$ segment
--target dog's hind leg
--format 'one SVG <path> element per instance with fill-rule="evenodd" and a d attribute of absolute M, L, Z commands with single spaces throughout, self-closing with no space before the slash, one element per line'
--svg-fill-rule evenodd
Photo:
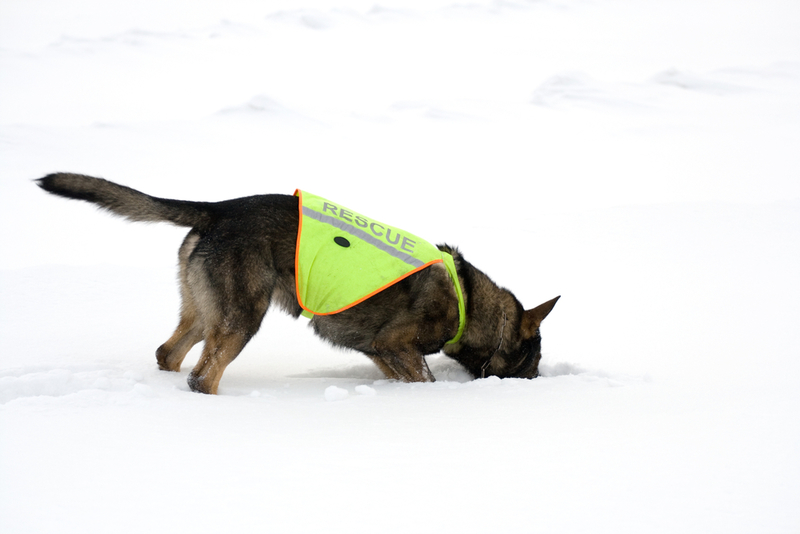
<path fill-rule="evenodd" d="M 209 394 L 216 394 L 222 376 L 225 369 L 238 355 L 244 347 L 251 336 L 236 332 L 225 332 L 220 329 L 216 329 L 213 333 L 206 336 L 202 356 L 188 378 L 188 384 L 193 391 Z"/>
<path fill-rule="evenodd" d="M 178 372 L 186 355 L 192 347 L 203 339 L 203 329 L 199 322 L 194 314 L 190 314 L 182 313 L 179 324 L 172 336 L 156 350 L 156 356 L 159 368 L 162 370 Z"/>
<path fill-rule="evenodd" d="M 265 266 L 267 262 L 257 249 L 253 253 L 248 247 L 223 249 L 215 240 L 200 246 L 188 265 L 188 281 L 197 309 L 197 314 L 203 326 L 204 347 L 200 358 L 188 378 L 189 387 L 194 391 L 216 395 L 220 380 L 225 369 L 239 354 L 252 337 L 256 334 L 270 305 L 275 286 L 275 279 L 269 275 Z M 211 255 L 207 249 L 216 249 L 216 255 Z M 219 240 L 228 242 L 228 236 L 224 235 Z"/>
<path fill-rule="evenodd" d="M 157 349 L 156 356 L 159 368 L 163 370 L 178 372 L 186 355 L 192 347 L 203 339 L 203 325 L 198 315 L 198 310 L 191 291 L 188 278 L 188 264 L 190 256 L 196 246 L 200 235 L 195 231 L 191 231 L 186 237 L 179 251 L 179 271 L 181 299 L 181 314 L 179 324 L 171 337 Z"/>

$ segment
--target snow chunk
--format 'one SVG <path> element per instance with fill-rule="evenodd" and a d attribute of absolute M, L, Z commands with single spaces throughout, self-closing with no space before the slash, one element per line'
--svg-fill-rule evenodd
<path fill-rule="evenodd" d="M 348 390 L 335 386 L 330 386 L 326 389 L 324 394 L 326 401 L 337 401 L 346 399 L 349 395 Z"/>
<path fill-rule="evenodd" d="M 369 386 L 365 385 L 360 385 L 355 387 L 355 392 L 360 395 L 369 396 L 373 396 L 377 395 L 377 391 L 373 388 Z"/>

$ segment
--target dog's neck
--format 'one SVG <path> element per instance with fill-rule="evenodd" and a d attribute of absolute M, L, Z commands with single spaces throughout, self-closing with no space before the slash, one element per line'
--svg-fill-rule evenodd
<path fill-rule="evenodd" d="M 463 335 L 458 343 L 447 344 L 442 348 L 445 353 L 463 365 L 477 378 L 485 377 L 506 369 L 509 365 L 516 366 L 518 362 L 506 362 L 502 356 L 503 352 L 513 350 L 512 330 L 517 318 L 510 310 L 516 310 L 521 307 L 512 294 L 496 285 L 489 277 L 466 261 L 455 251 L 454 255 L 463 283 L 466 305 L 469 309 L 469 317 Z"/>
<path fill-rule="evenodd" d="M 486 378 L 486 370 L 494 357 L 498 352 L 502 346 L 506 323 L 507 323 L 507 317 L 504 311 L 503 316 L 503 323 L 500 331 L 499 340 L 497 347 L 490 357 L 486 361 L 481 367 L 481 371 L 480 378 Z"/>
<path fill-rule="evenodd" d="M 446 342 L 446 344 L 453 344 L 458 342 L 461 338 L 466 325 L 466 307 L 464 295 L 453 257 L 449 252 L 442 251 L 443 262 L 453 283 L 458 300 L 458 309 L 459 321 L 457 333 L 452 339 Z"/>

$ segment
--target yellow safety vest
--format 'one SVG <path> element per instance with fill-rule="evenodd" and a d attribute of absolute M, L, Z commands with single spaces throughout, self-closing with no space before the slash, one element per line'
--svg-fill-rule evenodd
<path fill-rule="evenodd" d="M 298 189 L 294 194 L 299 197 L 299 221 L 295 265 L 297 298 L 306 315 L 331 315 L 350 308 L 416 272 L 436 263 L 444 263 L 454 283 L 459 300 L 459 330 L 457 336 L 447 343 L 453 343 L 459 339 L 464 328 L 466 317 L 463 295 L 451 255 L 413 234 L 370 218 L 331 201 Z"/>

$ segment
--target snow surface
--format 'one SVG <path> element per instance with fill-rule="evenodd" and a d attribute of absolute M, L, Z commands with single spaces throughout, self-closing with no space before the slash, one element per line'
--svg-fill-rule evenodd
<path fill-rule="evenodd" d="M 0 12 L 0 531 L 6 533 L 279 532 L 800 533 L 800 101 L 800 4 L 794 0 L 427 0 L 423 1 L 205 0 L 3 0 Z M 457 244 L 468 258 L 531 307 L 560 294 L 562 299 L 543 325 L 543 377 L 533 380 L 474 380 L 443 355 L 430 358 L 436 384 L 387 382 L 362 355 L 334 350 L 314 337 L 303 321 L 270 312 L 262 331 L 225 373 L 218 397 L 190 393 L 184 379 L 199 354 L 193 350 L 181 374 L 157 371 L 153 350 L 171 334 L 179 309 L 174 268 L 183 230 L 163 225 L 130 224 L 40 191 L 30 181 L 54 170 L 98 175 L 163 197 L 216 200 L 251 194 L 309 189 L 436 241 Z"/>

